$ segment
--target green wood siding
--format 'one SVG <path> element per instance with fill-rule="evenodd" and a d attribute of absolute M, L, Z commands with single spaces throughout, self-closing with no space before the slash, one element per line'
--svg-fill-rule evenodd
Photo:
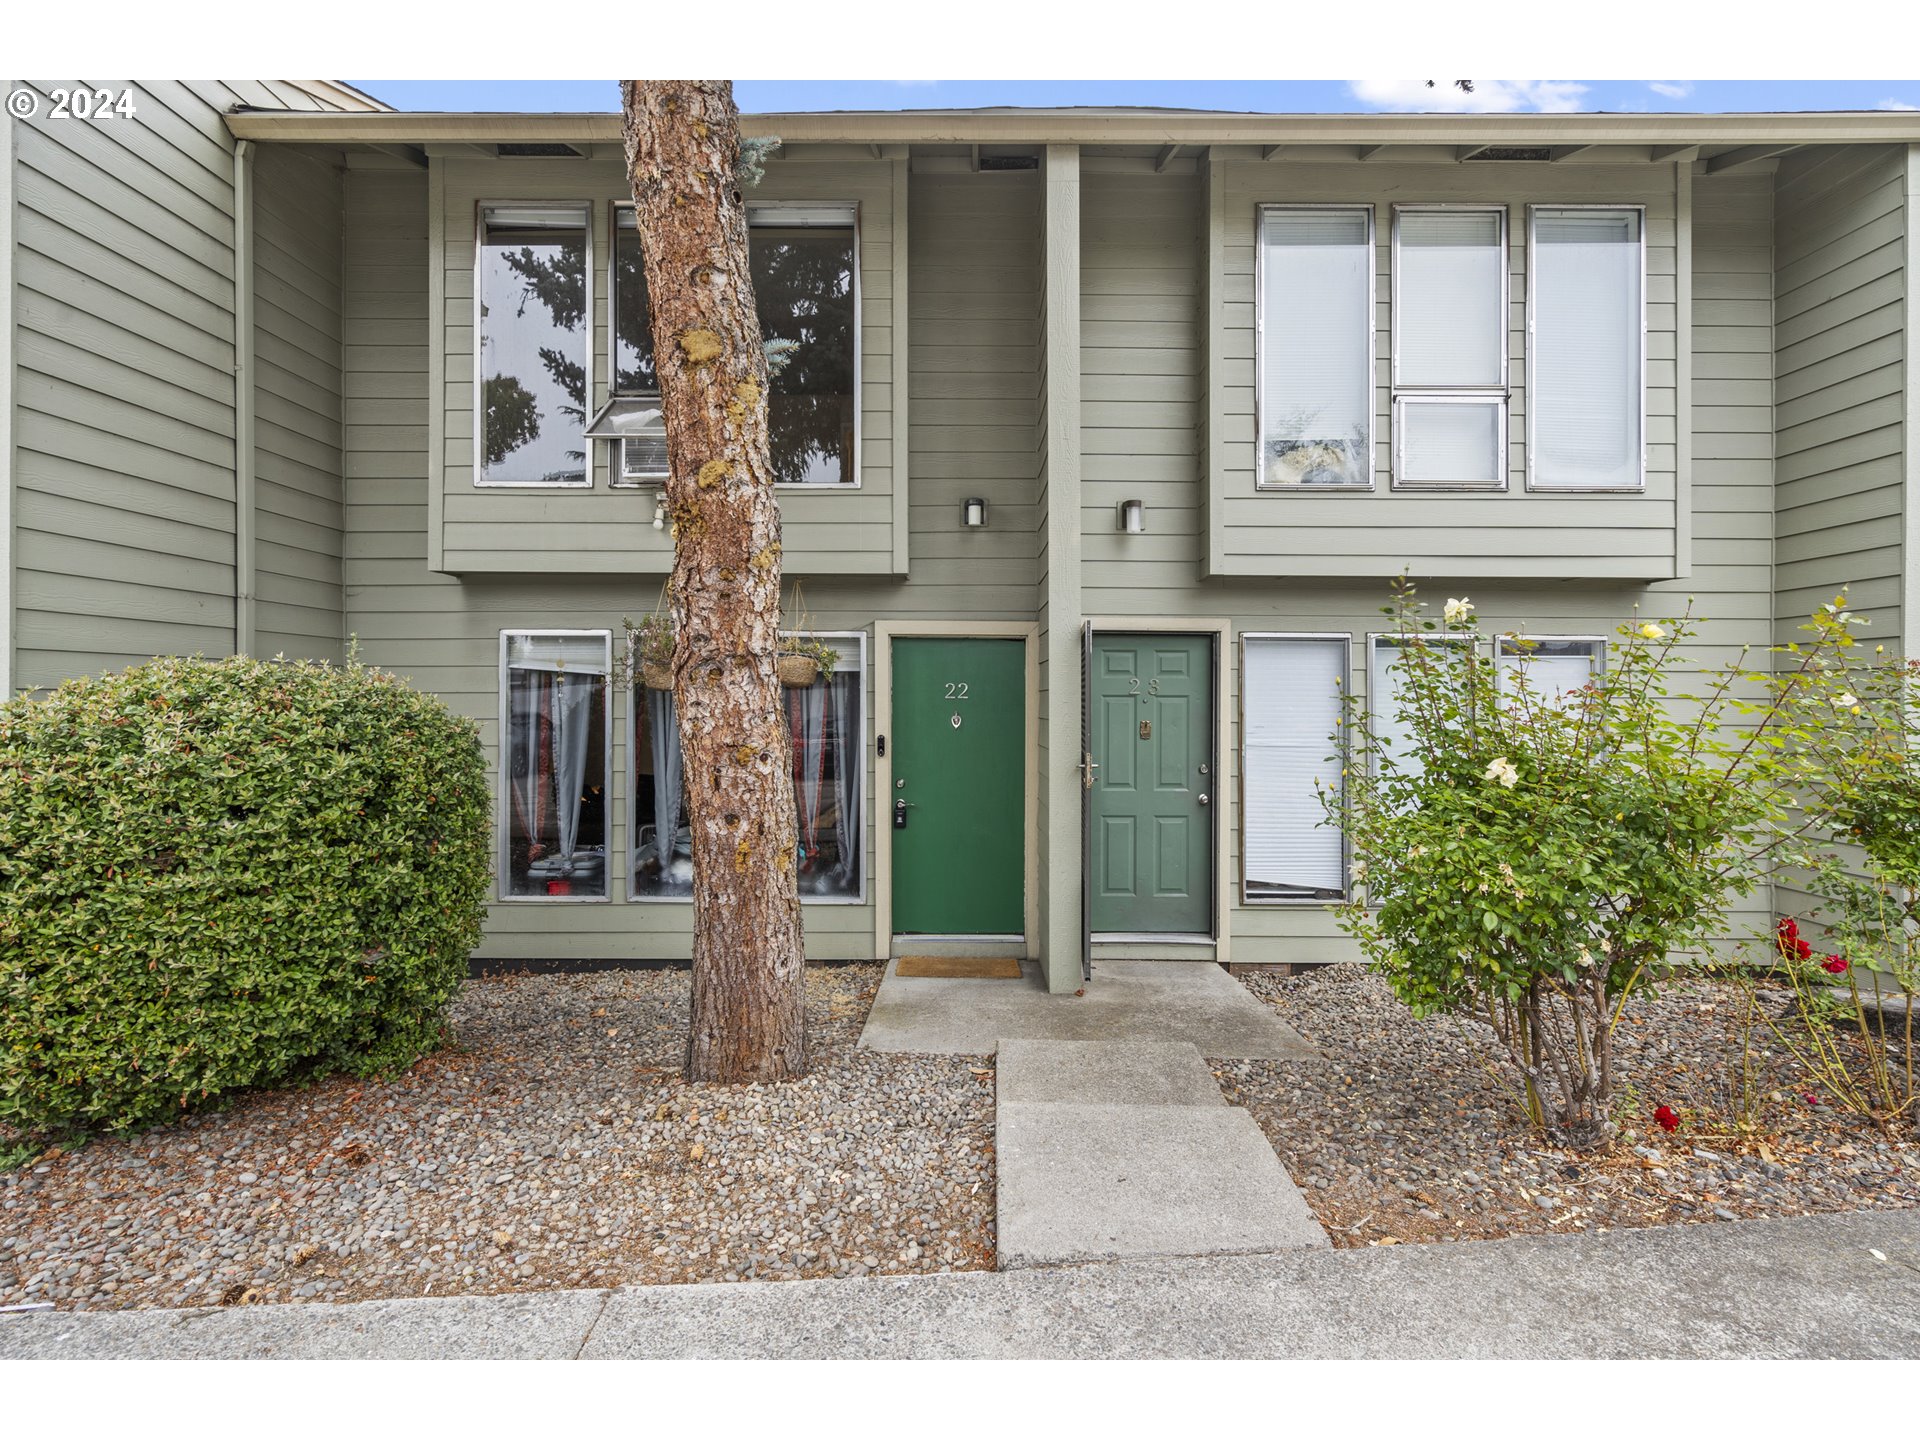
<path fill-rule="evenodd" d="M 591 490 L 482 489 L 473 483 L 475 226 L 478 205 L 491 201 L 571 200 L 592 202 L 593 411 L 606 399 L 607 346 L 606 271 L 612 206 L 630 196 L 617 147 L 598 147 L 593 158 L 574 161 L 432 157 L 442 191 L 440 250 L 431 276 L 442 310 L 440 402 L 430 417 L 440 461 L 438 568 L 454 574 L 539 573 L 562 561 L 577 574 L 662 575 L 671 562 L 670 537 L 652 528 L 655 491 L 609 486 L 606 444 L 593 443 Z M 791 573 L 891 575 L 896 570 L 894 445 L 905 411 L 904 396 L 896 402 L 893 359 L 894 299 L 904 285 L 905 265 L 897 267 L 893 217 L 897 172 L 908 163 L 845 147 L 820 159 L 812 149 L 774 160 L 751 199 L 858 203 L 859 208 L 860 318 L 860 485 L 846 490 L 782 490 L 784 562 Z"/>
<path fill-rule="evenodd" d="M 343 172 L 335 160 L 269 146 L 257 150 L 254 163 L 254 249 L 255 623 L 253 652 L 339 660 L 344 656 L 343 543 Z"/>
<path fill-rule="evenodd" d="M 1812 608 L 1850 584 L 1852 604 L 1873 618 L 1867 639 L 1892 646 L 1902 639 L 1902 531 L 1906 460 L 1903 311 L 1910 279 L 1905 273 L 1907 152 L 1897 147 L 1813 148 L 1782 159 L 1777 177 L 1773 287 L 1776 378 L 1773 415 L 1778 470 L 1774 578 L 1779 638 L 1792 639 Z"/>
<path fill-rule="evenodd" d="M 1391 575 L 1408 568 L 1416 575 L 1464 574 L 1494 578 L 1660 579 L 1676 575 L 1676 184 L 1670 167 L 1508 163 L 1343 165 L 1238 159 L 1236 149 L 1210 175 L 1209 209 L 1222 230 L 1202 257 L 1214 333 L 1194 342 L 1219 361 L 1208 425 L 1210 574 Z M 1634 204 L 1646 207 L 1647 469 L 1645 494 L 1608 495 L 1529 493 L 1525 489 L 1527 208 L 1529 203 Z M 1375 215 L 1376 304 L 1375 492 L 1363 495 L 1260 491 L 1255 484 L 1255 264 L 1257 207 L 1265 202 L 1373 204 Z M 1392 204 L 1419 202 L 1503 203 L 1509 208 L 1509 491 L 1500 495 L 1416 494 L 1391 491 L 1390 281 Z"/>

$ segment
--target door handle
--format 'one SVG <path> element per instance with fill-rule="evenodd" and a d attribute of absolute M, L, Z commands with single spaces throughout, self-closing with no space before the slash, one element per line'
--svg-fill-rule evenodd
<path fill-rule="evenodd" d="M 1209 796 L 1205 793 L 1198 794 L 1198 803 L 1203 807 L 1209 805 Z"/>
<path fill-rule="evenodd" d="M 1099 763 L 1092 760 L 1090 752 L 1083 752 L 1083 758 L 1081 765 L 1083 789 L 1092 790 L 1094 782 L 1094 772 L 1100 768 Z"/>

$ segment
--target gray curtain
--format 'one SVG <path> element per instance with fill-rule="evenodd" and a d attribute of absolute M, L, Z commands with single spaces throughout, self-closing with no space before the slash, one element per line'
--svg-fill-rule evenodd
<path fill-rule="evenodd" d="M 593 677 L 561 675 L 553 686 L 554 776 L 560 855 L 571 864 L 576 847 L 592 717 Z"/>
<path fill-rule="evenodd" d="M 648 689 L 645 693 L 654 781 L 654 819 L 656 853 L 664 878 L 673 861 L 683 789 L 682 749 L 671 692 Z"/>
<path fill-rule="evenodd" d="M 850 892 L 856 888 L 858 850 L 863 838 L 856 823 L 860 814 L 860 789 L 864 759 L 858 748 L 857 722 L 862 674 L 836 674 L 830 683 L 833 712 L 834 765 L 837 803 L 836 842 L 840 863 L 837 876 L 841 888 Z"/>

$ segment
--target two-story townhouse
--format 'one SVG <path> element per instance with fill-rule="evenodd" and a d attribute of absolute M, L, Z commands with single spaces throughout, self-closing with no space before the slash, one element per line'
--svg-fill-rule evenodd
<path fill-rule="evenodd" d="M 744 132 L 783 141 L 750 203 L 762 329 L 793 344 L 770 404 L 788 576 L 839 657 L 830 680 L 789 690 L 808 954 L 833 959 L 952 949 L 1038 956 L 1052 989 L 1076 988 L 1087 955 L 1305 962 L 1349 956 L 1326 907 L 1351 884 L 1343 843 L 1317 802 L 1342 686 L 1379 698 L 1394 681 L 1379 608 L 1398 573 L 1540 643 L 1526 662 L 1573 680 L 1605 668 L 1607 632 L 1635 606 L 1670 614 L 1695 598 L 1703 662 L 1772 643 L 1842 584 L 1896 650 L 1915 599 L 1914 326 L 1920 119 L 1910 114 L 1436 116 L 1001 110 L 748 116 Z M 565 959 L 677 958 L 691 943 L 683 792 L 669 696 L 615 680 L 623 623 L 657 604 L 672 538 L 656 521 L 660 455 L 642 285 L 614 115 L 401 114 L 305 81 L 275 89 L 135 85 L 135 121 L 7 120 L 4 613 L 0 682 L 35 688 L 165 651 L 362 658 L 406 674 L 479 722 L 497 780 L 498 874 L 483 956 Z"/>

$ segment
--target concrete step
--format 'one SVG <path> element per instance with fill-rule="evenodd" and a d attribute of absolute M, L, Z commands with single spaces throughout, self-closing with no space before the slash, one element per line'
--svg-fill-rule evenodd
<path fill-rule="evenodd" d="M 1216 1079 L 1194 1044 L 1180 1042 L 1133 1040 L 1094 1041 L 1003 1039 L 998 1044 L 997 1097 L 1001 1103 L 1184 1106 L 1224 1107 L 1225 1103 Z"/>
<path fill-rule="evenodd" d="M 1007 1269 L 1095 1260 L 1256 1253 L 1328 1245 L 1329 1241 L 1252 1116 L 1240 1108 L 1177 1103 L 1093 1104 L 1008 1101 L 997 1103 L 997 1231 L 1000 1268 Z"/>

